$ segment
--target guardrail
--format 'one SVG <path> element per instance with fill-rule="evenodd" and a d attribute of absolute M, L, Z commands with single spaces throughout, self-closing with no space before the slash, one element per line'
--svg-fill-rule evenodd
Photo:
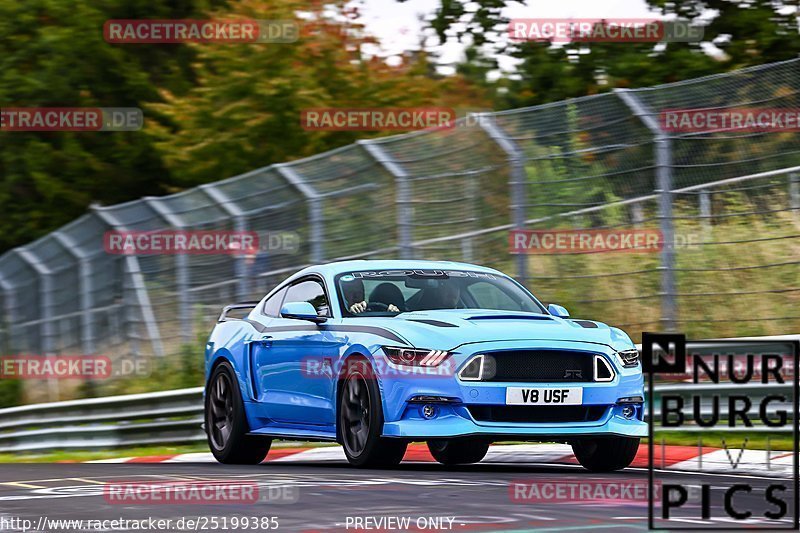
<path fill-rule="evenodd" d="M 138 446 L 171 443 L 188 443 L 206 440 L 201 427 L 203 420 L 202 387 L 170 391 L 38 404 L 4 409 L 0 410 L 0 452 L 8 452 L 81 449 L 101 449 L 125 446 Z"/>
<path fill-rule="evenodd" d="M 10 452 L 82 449 L 102 449 L 127 446 L 188 443 L 204 441 L 202 387 L 197 387 L 170 391 L 48 403 L 0 409 L 0 452 Z M 711 387 L 722 396 L 735 392 L 745 392 L 755 405 L 767 394 L 785 393 L 791 397 L 793 386 L 767 386 L 759 384 L 687 384 L 656 384 L 655 393 L 688 393 L 706 390 Z M 749 428 L 741 426 L 733 429 L 740 431 L 763 432 L 777 432 L 783 429 L 760 426 Z M 800 335 L 773 337 L 753 337 L 745 340 L 799 340 Z M 704 408 L 702 414 L 709 414 Z M 687 428 L 677 428 L 683 432 Z"/>

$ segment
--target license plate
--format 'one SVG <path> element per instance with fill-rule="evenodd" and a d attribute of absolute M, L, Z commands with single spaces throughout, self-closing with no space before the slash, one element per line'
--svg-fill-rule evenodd
<path fill-rule="evenodd" d="M 535 388 L 509 387 L 506 391 L 506 405 L 581 405 L 583 388 L 578 387 L 572 388 Z"/>

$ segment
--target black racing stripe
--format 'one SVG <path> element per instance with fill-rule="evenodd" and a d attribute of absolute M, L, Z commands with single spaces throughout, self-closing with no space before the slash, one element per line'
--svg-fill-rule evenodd
<path fill-rule="evenodd" d="M 373 334 L 405 345 L 409 345 L 406 341 L 394 333 L 383 328 L 371 326 L 365 326 L 331 325 L 321 324 L 318 326 L 309 325 L 264 327 L 260 332 L 306 331 L 314 332 L 322 330 L 327 331 L 356 332 Z"/>
<path fill-rule="evenodd" d="M 437 320 L 427 319 L 408 319 L 408 321 L 422 323 L 438 327 L 459 327 L 458 325 Z"/>
<path fill-rule="evenodd" d="M 265 331 L 265 326 L 259 322 L 255 321 L 245 318 L 239 318 L 227 317 L 218 323 L 234 321 L 240 321 L 245 322 L 251 325 L 256 331 L 261 332 Z"/>
<path fill-rule="evenodd" d="M 248 323 L 256 329 L 260 333 L 265 331 L 266 327 L 262 324 L 259 322 L 253 320 L 247 319 L 241 319 L 244 321 Z"/>

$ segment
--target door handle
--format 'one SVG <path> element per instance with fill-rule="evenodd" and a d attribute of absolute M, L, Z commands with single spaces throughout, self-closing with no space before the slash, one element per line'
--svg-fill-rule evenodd
<path fill-rule="evenodd" d="M 268 335 L 264 335 L 257 343 L 265 346 L 269 346 L 271 343 L 272 336 Z"/>

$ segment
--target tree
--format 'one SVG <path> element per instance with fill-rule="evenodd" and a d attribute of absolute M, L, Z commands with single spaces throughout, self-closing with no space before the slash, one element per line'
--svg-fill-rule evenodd
<path fill-rule="evenodd" d="M 140 107 L 159 98 L 157 87 L 167 87 L 174 92 L 183 92 L 194 83 L 191 67 L 193 50 L 179 46 L 110 45 L 103 40 L 103 23 L 110 18 L 186 18 L 198 15 L 211 6 L 204 0 L 110 0 L 101 3 L 89 0 L 66 2 L 58 0 L 0 0 L 0 106 L 5 107 Z M 93 201 L 113 203 L 163 191 L 169 180 L 168 173 L 150 139 L 138 132 L 122 133 L 83 132 L 65 133 L 0 132 L 0 209 L 3 213 L 0 229 L 0 252 L 24 243 L 76 218 Z"/>
<path fill-rule="evenodd" d="M 452 39 L 467 43 L 470 51 L 459 70 L 471 72 L 483 62 L 483 55 L 503 53 L 519 60 L 517 66 L 496 83 L 496 105 L 501 108 L 531 105 L 610 90 L 615 87 L 639 87 L 671 82 L 796 57 L 800 54 L 799 12 L 795 3 L 784 0 L 747 0 L 743 2 L 727 0 L 647 0 L 656 15 L 675 17 L 705 27 L 703 43 L 671 43 L 657 47 L 651 44 L 577 43 L 555 46 L 548 42 L 509 42 L 504 37 L 509 22 L 503 15 L 503 8 L 519 2 L 515 0 L 442 0 L 429 23 L 442 42 Z"/>
<path fill-rule="evenodd" d="M 309 6 L 308 1 L 282 0 L 267 3 L 256 0 L 239 0 L 230 4 L 231 15 L 256 19 L 296 19 L 302 28 L 300 39 L 292 44 L 252 44 L 231 46 L 193 45 L 198 55 L 198 85 L 184 95 L 164 94 L 165 103 L 150 107 L 165 120 L 151 128 L 171 172 L 180 178 L 180 185 L 186 187 L 227 177 L 256 168 L 314 154 L 351 143 L 360 138 L 387 132 L 306 131 L 300 121 L 302 111 L 311 108 L 382 108 L 428 106 L 487 106 L 484 90 L 460 76 L 446 77 L 436 75 L 425 52 L 408 52 L 399 66 L 389 66 L 382 58 L 367 55 L 365 51 L 378 45 L 357 21 L 358 13 L 345 9 L 345 4 Z"/>

